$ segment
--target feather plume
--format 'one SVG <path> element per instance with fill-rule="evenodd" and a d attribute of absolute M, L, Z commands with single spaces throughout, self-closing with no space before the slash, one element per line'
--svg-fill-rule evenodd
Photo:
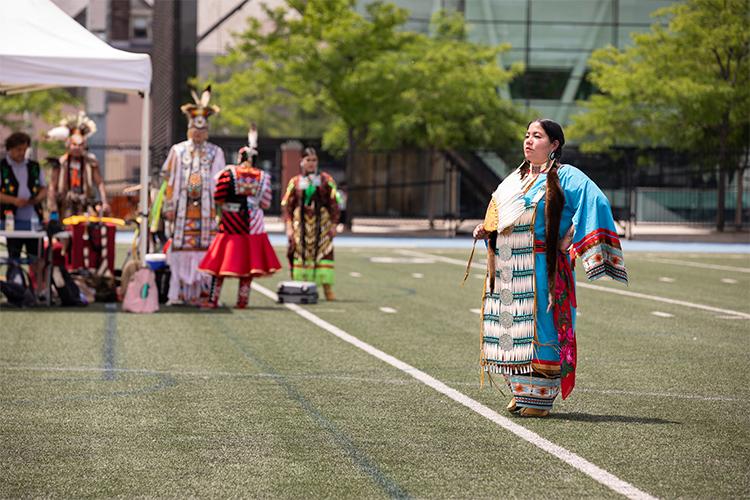
<path fill-rule="evenodd" d="M 250 127 L 248 134 L 248 146 L 253 150 L 257 150 L 258 140 L 258 131 L 256 126 L 253 122 Z"/>
<path fill-rule="evenodd" d="M 208 107 L 211 95 L 211 87 L 209 84 L 204 90 L 201 95 L 200 101 L 195 101 L 202 107 Z"/>
<path fill-rule="evenodd" d="M 65 141 L 69 137 L 70 133 L 70 129 L 66 126 L 61 125 L 53 128 L 47 132 L 47 138 L 53 140 Z"/>
<path fill-rule="evenodd" d="M 92 119 L 87 116 L 83 110 L 80 110 L 77 116 L 76 121 L 76 127 L 81 133 L 84 137 L 88 137 L 96 132 L 97 128 L 95 123 Z"/>
<path fill-rule="evenodd" d="M 59 126 L 55 127 L 47 132 L 47 138 L 54 140 L 67 140 L 77 129 L 82 137 L 87 138 L 97 131 L 97 127 L 94 121 L 81 109 L 77 114 L 65 117 L 59 122 Z"/>
<path fill-rule="evenodd" d="M 191 88 L 190 91 L 192 97 L 195 103 L 196 104 L 200 104 L 200 99 L 198 95 L 195 90 Z"/>

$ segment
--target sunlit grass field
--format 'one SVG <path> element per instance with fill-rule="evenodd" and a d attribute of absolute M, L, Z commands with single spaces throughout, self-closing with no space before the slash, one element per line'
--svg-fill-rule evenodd
<path fill-rule="evenodd" d="M 330 333 L 254 289 L 248 310 L 200 311 L 182 307 L 164 307 L 155 315 L 128 314 L 101 304 L 79 309 L 0 310 L 0 497 L 105 497 L 508 498 L 619 497 L 611 488 L 411 377 Z M 750 496 L 750 318 L 750 255 L 627 254 L 631 286 L 598 281 L 594 285 L 644 294 L 636 298 L 579 286 L 577 390 L 565 401 L 558 401 L 550 419 L 530 420 L 504 413 L 509 391 L 479 385 L 478 352 L 481 269 L 473 269 L 461 287 L 467 250 L 338 248 L 336 301 L 304 307 L 309 312 L 376 348 L 420 370 L 656 498 L 733 498 Z M 236 299 L 236 281 L 227 279 L 221 299 L 229 307 Z M 273 292 L 284 273 L 256 282 Z M 674 299 L 666 303 L 646 296 Z"/>

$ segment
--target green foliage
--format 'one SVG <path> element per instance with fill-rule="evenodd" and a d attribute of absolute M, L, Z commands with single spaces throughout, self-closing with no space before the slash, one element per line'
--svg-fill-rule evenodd
<path fill-rule="evenodd" d="M 227 123 L 235 130 L 245 129 L 251 119 L 269 134 L 304 135 L 320 134 L 335 119 L 344 121 L 347 128 L 362 130 L 379 114 L 387 112 L 388 103 L 387 86 L 376 84 L 383 76 L 376 61 L 379 55 L 398 50 L 411 35 L 397 32 L 396 28 L 406 22 L 407 12 L 392 5 L 374 4 L 368 6 L 368 20 L 353 10 L 353 3 L 347 0 L 312 0 L 307 2 L 287 1 L 287 8 L 265 9 L 272 30 L 264 32 L 258 19 L 248 19 L 248 29 L 237 36 L 237 45 L 225 56 L 217 60 L 218 65 L 227 70 L 228 78 L 217 75 L 216 94 L 224 109 L 222 123 Z M 299 123 L 310 123 L 306 130 Z"/>
<path fill-rule="evenodd" d="M 265 9 L 270 20 L 265 31 L 258 19 L 249 19 L 247 29 L 236 37 L 236 46 L 216 61 L 222 69 L 214 88 L 223 108 L 220 125 L 243 132 L 251 119 L 270 135 L 316 135 L 323 132 L 324 148 L 340 154 L 358 147 L 386 148 L 402 146 L 433 147 L 501 147 L 517 136 L 522 121 L 510 103 L 498 97 L 497 88 L 514 76 L 497 65 L 497 53 L 508 48 L 486 48 L 466 41 L 466 27 L 462 16 L 439 14 L 433 20 L 433 37 L 404 31 L 409 12 L 392 4 L 379 2 L 367 4 L 365 17 L 355 10 L 354 0 L 287 0 L 287 8 Z"/>
<path fill-rule="evenodd" d="M 466 38 L 466 25 L 461 15 L 438 12 L 432 18 L 433 37 L 418 35 L 403 54 L 412 62 L 408 67 L 411 86 L 401 94 L 401 101 L 392 123 L 393 137 L 397 139 L 397 145 L 408 145 L 425 148 L 486 148 L 505 149 L 512 146 L 521 136 L 525 119 L 509 100 L 502 99 L 497 91 L 499 87 L 506 84 L 521 68 L 506 71 L 497 64 L 498 55 L 509 49 L 508 45 L 488 47 L 468 42 Z"/>
<path fill-rule="evenodd" d="M 689 0 L 656 11 L 653 16 L 668 19 L 668 26 L 654 25 L 649 33 L 633 36 L 633 47 L 621 50 L 610 47 L 596 51 L 591 58 L 591 80 L 602 92 L 584 104 L 588 112 L 573 117 L 574 124 L 569 129 L 570 137 L 581 141 L 583 150 L 602 151 L 614 146 L 665 146 L 681 150 L 728 152 L 716 161 L 726 168 L 731 162 L 727 154 L 747 146 L 750 103 L 750 72 L 748 65 L 750 23 L 747 0 Z"/>
<path fill-rule="evenodd" d="M 22 129 L 31 127 L 31 118 L 38 117 L 53 125 L 60 117 L 63 104 L 75 104 L 79 102 L 70 93 L 62 89 L 51 89 L 24 93 L 0 96 L 0 124 L 13 129 Z"/>

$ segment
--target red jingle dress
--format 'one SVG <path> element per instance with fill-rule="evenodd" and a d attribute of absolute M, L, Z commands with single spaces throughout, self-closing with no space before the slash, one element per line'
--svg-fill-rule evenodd
<path fill-rule="evenodd" d="M 237 305 L 242 307 L 243 289 L 248 295 L 251 278 L 270 275 L 280 270 L 281 266 L 265 231 L 263 219 L 263 209 L 270 207 L 271 197 L 270 174 L 246 164 L 228 166 L 219 175 L 214 196 L 217 207 L 221 206 L 221 218 L 216 238 L 214 239 L 199 266 L 199 270 L 219 278 L 230 277 L 240 277 L 240 297 Z M 218 299 L 219 290 L 213 290 L 211 301 L 215 306 Z"/>

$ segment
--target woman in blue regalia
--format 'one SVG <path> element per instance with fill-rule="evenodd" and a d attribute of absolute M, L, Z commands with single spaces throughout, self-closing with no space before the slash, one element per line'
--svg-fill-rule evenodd
<path fill-rule="evenodd" d="M 483 374 L 503 376 L 513 395 L 507 410 L 528 417 L 543 417 L 548 415 L 559 392 L 565 400 L 574 387 L 576 361 L 575 318 L 576 311 L 574 261 L 579 258 L 588 278 L 594 280 L 605 276 L 627 284 L 627 273 L 609 202 L 594 182 L 574 166 L 560 163 L 565 138 L 561 126 L 548 118 L 529 123 L 523 144 L 525 160 L 518 169 L 505 178 L 492 195 L 484 221 L 475 228 L 474 237 L 488 240 L 487 273 L 483 295 L 480 363 Z"/>

